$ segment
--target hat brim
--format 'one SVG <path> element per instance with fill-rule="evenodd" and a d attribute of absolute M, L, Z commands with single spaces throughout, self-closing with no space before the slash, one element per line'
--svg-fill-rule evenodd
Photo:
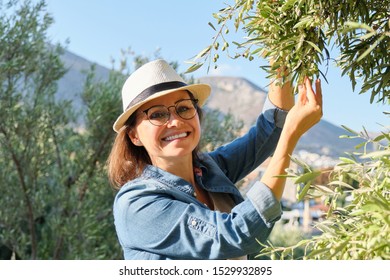
<path fill-rule="evenodd" d="M 144 104 L 150 101 L 159 97 L 164 96 L 170 93 L 179 91 L 180 90 L 189 90 L 194 96 L 198 101 L 198 106 L 202 107 L 205 103 L 211 92 L 211 87 L 207 84 L 193 84 L 177 88 L 171 89 L 158 92 L 150 96 L 144 100 L 132 106 L 125 111 L 118 117 L 113 126 L 114 131 L 118 133 L 130 116 L 140 107 Z"/>

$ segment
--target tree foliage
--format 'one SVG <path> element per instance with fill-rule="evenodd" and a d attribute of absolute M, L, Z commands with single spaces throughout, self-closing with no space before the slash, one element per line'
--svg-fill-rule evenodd
<path fill-rule="evenodd" d="M 0 5 L 1 16 L 0 29 L 0 116 L 2 120 L 0 124 L 0 175 L 1 179 L 0 214 L 0 239 L 2 254 L 7 250 L 13 252 L 17 258 L 28 259 L 89 259 L 120 258 L 121 254 L 114 231 L 111 209 L 113 194 L 109 187 L 104 169 L 104 165 L 113 136 L 109 126 L 115 113 L 107 108 L 119 108 L 119 88 L 122 80 L 114 74 L 105 82 L 98 83 L 89 76 L 82 93 L 87 111 L 85 119 L 87 130 L 81 132 L 75 128 L 76 113 L 73 109 L 71 101 L 56 99 L 57 83 L 66 71 L 60 57 L 63 51 L 61 46 L 53 46 L 47 38 L 46 32 L 53 20 L 45 11 L 44 0 L 33 5 L 30 0 L 22 2 L 14 1 Z"/>
<path fill-rule="evenodd" d="M 328 202 L 329 209 L 324 220 L 314 225 L 322 234 L 304 239 L 291 246 L 284 247 L 274 246 L 269 242 L 258 256 L 270 256 L 276 259 L 283 259 L 290 258 L 296 250 L 304 250 L 304 259 L 353 259 L 357 260 L 382 259 L 386 260 L 390 259 L 390 245 L 388 237 L 390 236 L 390 132 L 384 132 L 373 140 L 365 133 L 357 133 L 350 130 L 355 135 L 347 137 L 357 137 L 365 139 L 362 144 L 374 143 L 377 147 L 377 152 L 363 152 L 351 154 L 347 157 L 341 158 L 340 162 L 329 175 L 330 181 L 326 186 L 314 184 L 312 180 L 307 180 L 306 184 L 310 186 L 307 191 L 306 197 L 319 197 Z M 312 171 L 302 174 L 290 170 L 288 176 L 297 180 L 308 174 L 312 174 Z M 312 175 L 306 177 L 313 179 Z"/>
<path fill-rule="evenodd" d="M 242 132 L 244 126 L 244 122 L 234 117 L 234 115 L 229 112 L 225 115 L 221 113 L 218 109 L 213 109 L 207 108 L 206 110 L 204 119 L 202 123 L 202 139 L 200 145 L 201 150 L 206 151 L 211 151 L 218 147 L 231 141 L 240 136 Z"/>
<path fill-rule="evenodd" d="M 390 68 L 389 54 L 390 38 L 390 5 L 389 1 L 319 0 L 235 0 L 233 4 L 229 5 L 214 14 L 219 29 L 212 23 L 208 24 L 217 32 L 211 44 L 198 54 L 188 72 L 194 71 L 199 68 L 207 61 L 213 60 L 217 64 L 220 51 L 226 51 L 231 58 L 243 57 L 252 60 L 257 56 L 274 60 L 273 67 L 265 66 L 261 67 L 269 73 L 269 77 L 276 78 L 277 69 L 282 66 L 289 68 L 289 77 L 283 77 L 282 83 L 286 78 L 295 82 L 301 82 L 305 76 L 313 77 L 322 75 L 326 80 L 326 73 L 321 73 L 320 64 L 328 65 L 333 59 L 342 70 L 342 74 L 349 76 L 353 90 L 360 79 L 362 83 L 360 93 L 371 92 L 371 104 L 375 99 L 379 102 L 389 102 Z M 229 53 L 230 41 L 228 35 L 231 22 L 234 26 L 235 31 L 242 29 L 247 36 L 240 42 L 232 41 L 236 48 L 236 54 Z M 337 48 L 341 55 L 337 59 L 329 56 L 333 47 Z"/>

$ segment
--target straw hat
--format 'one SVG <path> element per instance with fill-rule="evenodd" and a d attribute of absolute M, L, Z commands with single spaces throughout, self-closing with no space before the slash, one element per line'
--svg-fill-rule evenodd
<path fill-rule="evenodd" d="M 152 61 L 144 65 L 131 74 L 123 85 L 122 91 L 123 113 L 118 117 L 113 126 L 114 131 L 119 132 L 119 131 L 130 116 L 140 107 L 151 100 L 179 90 L 189 90 L 198 101 L 198 106 L 203 106 L 211 91 L 210 85 L 204 84 L 195 84 L 187 85 L 184 81 L 166 61 L 160 59 L 158 60 Z"/>

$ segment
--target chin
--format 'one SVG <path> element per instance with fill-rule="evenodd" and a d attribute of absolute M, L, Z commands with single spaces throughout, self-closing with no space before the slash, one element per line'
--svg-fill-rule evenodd
<path fill-rule="evenodd" d="M 186 149 L 180 148 L 175 148 L 171 150 L 167 150 L 165 154 L 168 156 L 166 157 L 181 157 L 192 156 L 192 151 L 195 149 L 191 149 L 187 148 Z"/>

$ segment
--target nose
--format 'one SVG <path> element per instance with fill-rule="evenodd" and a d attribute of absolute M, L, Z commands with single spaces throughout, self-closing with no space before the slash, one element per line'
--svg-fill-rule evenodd
<path fill-rule="evenodd" d="M 167 121 L 167 124 L 171 124 L 174 121 L 180 121 L 181 118 L 178 115 L 176 111 L 175 106 L 170 106 L 168 107 L 167 108 L 169 113 L 169 117 Z M 172 109 L 174 110 L 171 110 Z"/>

